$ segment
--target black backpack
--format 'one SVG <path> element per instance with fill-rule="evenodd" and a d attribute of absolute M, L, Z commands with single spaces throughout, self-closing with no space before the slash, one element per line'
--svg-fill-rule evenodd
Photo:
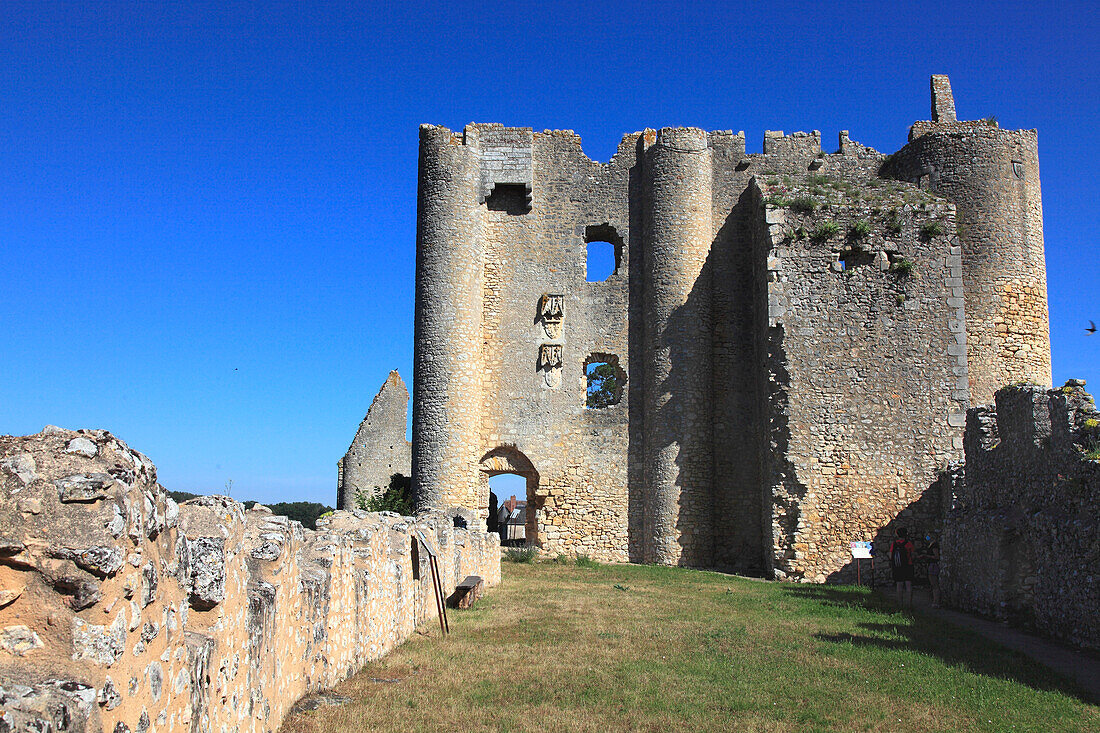
<path fill-rule="evenodd" d="M 899 568 L 910 565 L 909 558 L 905 548 L 905 543 L 896 540 L 892 543 L 890 560 L 892 567 Z"/>

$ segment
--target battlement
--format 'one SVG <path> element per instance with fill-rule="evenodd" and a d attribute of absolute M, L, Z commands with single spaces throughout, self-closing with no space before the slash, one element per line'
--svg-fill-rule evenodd
<path fill-rule="evenodd" d="M 1058 390 L 1024 382 L 1002 388 L 995 393 L 995 406 L 974 407 L 968 412 L 965 440 L 965 480 L 955 483 L 955 500 L 944 519 L 942 584 L 947 602 L 956 607 L 1015 622 L 1073 644 L 1100 650 L 1100 596 L 1095 561 L 1100 527 L 1100 413 L 1081 381 L 1071 380 Z"/>
<path fill-rule="evenodd" d="M 988 464 L 991 459 L 1016 463 L 1032 462 L 1039 453 L 1048 457 L 1058 456 L 1064 462 L 1087 460 L 1086 456 L 1100 449 L 1100 413 L 1091 395 L 1085 391 L 1085 382 L 1070 380 L 1054 391 L 1037 384 L 1021 383 L 1003 387 L 996 394 L 996 406 L 972 407 L 967 415 L 966 441 L 967 459 Z"/>

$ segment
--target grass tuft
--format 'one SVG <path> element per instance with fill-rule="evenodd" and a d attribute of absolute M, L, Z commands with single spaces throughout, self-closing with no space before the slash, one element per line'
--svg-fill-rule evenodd
<path fill-rule="evenodd" d="M 538 550 L 534 547 L 524 547 L 522 548 L 510 548 L 505 550 L 502 556 L 502 561 L 513 563 L 532 563 L 536 558 L 538 554 Z"/>
<path fill-rule="evenodd" d="M 899 258 L 891 262 L 889 266 L 889 271 L 894 274 L 903 277 L 909 276 L 914 270 L 915 266 L 913 262 L 906 258 Z"/>
<path fill-rule="evenodd" d="M 797 213 L 808 214 L 814 211 L 819 207 L 817 202 L 812 196 L 799 196 L 792 200 L 790 204 L 790 208 Z"/>
<path fill-rule="evenodd" d="M 827 221 L 818 226 L 811 235 L 811 239 L 816 242 L 824 242 L 836 236 L 840 231 L 840 227 L 835 221 Z"/>
<path fill-rule="evenodd" d="M 921 240 L 927 242 L 936 237 L 941 236 L 944 232 L 942 224 L 936 220 L 922 225 L 920 229 L 920 236 Z"/>

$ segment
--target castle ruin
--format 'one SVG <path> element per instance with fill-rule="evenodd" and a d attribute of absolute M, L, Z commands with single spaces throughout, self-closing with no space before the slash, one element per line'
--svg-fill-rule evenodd
<path fill-rule="evenodd" d="M 366 499 L 379 495 L 388 488 L 395 473 L 407 477 L 411 475 L 411 444 L 406 438 L 409 394 L 406 385 L 396 370 L 390 373 L 372 402 L 356 433 L 346 454 L 337 462 L 338 476 L 337 509 L 357 509 L 359 496 Z"/>
<path fill-rule="evenodd" d="M 819 133 L 765 133 L 763 153 L 746 154 L 744 133 L 671 127 L 626 135 L 607 164 L 588 159 L 575 133 L 472 123 L 459 133 L 427 124 L 420 130 L 412 455 L 414 490 L 421 509 L 458 505 L 486 514 L 489 476 L 511 472 L 527 478 L 530 538 L 550 553 L 584 553 L 596 558 L 697 566 L 816 581 L 840 577 L 850 564 L 849 541 L 873 539 L 896 521 L 938 523 L 942 506 L 929 492 L 947 461 L 961 457 L 967 407 L 988 402 L 1002 384 L 1026 380 L 1050 386 L 1051 372 L 1036 131 L 1000 129 L 994 120 L 958 121 L 947 77 L 931 77 L 932 119 L 913 124 L 907 146 L 889 156 L 840 135 L 837 153 L 823 153 Z M 614 370 L 622 389 L 605 408 L 585 406 L 592 364 Z M 604 241 L 615 251 L 615 271 L 603 282 L 586 282 L 586 245 Z"/>

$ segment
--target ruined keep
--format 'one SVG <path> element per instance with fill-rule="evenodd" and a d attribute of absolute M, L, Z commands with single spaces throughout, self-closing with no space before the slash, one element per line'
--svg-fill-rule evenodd
<path fill-rule="evenodd" d="M 420 131 L 412 455 L 414 490 L 421 509 L 459 505 L 486 514 L 489 476 L 515 472 L 528 480 L 529 537 L 549 552 L 584 553 L 600 559 L 691 565 L 815 581 L 841 577 L 850 566 L 849 541 L 876 538 L 896 520 L 939 522 L 941 503 L 929 494 L 940 467 L 961 456 L 968 405 L 990 401 L 997 386 L 1024 379 L 1050 386 L 1051 374 L 1036 132 L 1001 130 L 993 120 L 958 122 L 947 77 L 933 76 L 931 120 L 913 124 L 907 145 L 888 157 L 841 134 L 837 153 L 822 152 L 819 133 L 765 133 L 763 153 L 746 154 L 744 133 L 671 127 L 626 135 L 607 164 L 588 159 L 575 133 L 472 123 L 459 133 L 426 124 Z M 586 408 L 587 370 L 594 363 L 614 371 L 622 391 L 606 408 Z M 616 268 L 603 282 L 586 282 L 585 246 L 595 241 L 614 249 Z"/>

